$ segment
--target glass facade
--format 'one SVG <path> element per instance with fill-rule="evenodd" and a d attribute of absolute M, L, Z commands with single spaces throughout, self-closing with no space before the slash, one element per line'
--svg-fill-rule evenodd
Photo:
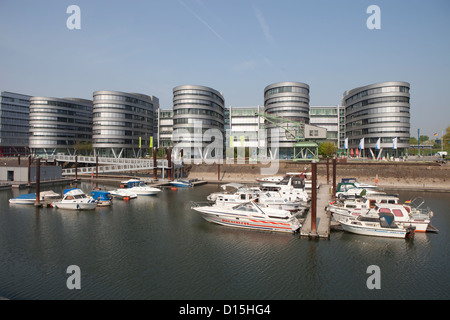
<path fill-rule="evenodd" d="M 157 147 L 157 110 L 159 107 L 159 102 L 158 98 L 141 94 L 112 91 L 95 91 L 93 95 L 93 146 L 95 154 L 100 156 L 120 158 L 132 158 L 144 156 L 146 155 L 151 144 Z"/>
<path fill-rule="evenodd" d="M 309 85 L 298 82 L 281 82 L 279 83 L 271 84 L 264 89 L 264 105 L 265 113 L 271 116 L 286 118 L 298 122 L 309 123 L 310 116 L 309 113 Z M 286 134 L 285 130 L 279 128 L 275 125 L 266 121 L 265 125 L 267 130 L 269 147 L 272 147 L 272 129 L 277 129 L 279 145 L 279 155 L 281 159 L 291 159 L 294 155 L 294 144 L 296 143 L 296 139 L 291 136 L 293 135 Z"/>
<path fill-rule="evenodd" d="M 217 129 L 224 139 L 225 119 L 225 100 L 221 93 L 211 88 L 202 86 L 192 85 L 184 85 L 173 88 L 173 137 L 174 143 L 178 145 L 178 149 L 185 149 L 183 153 L 184 157 L 197 158 L 201 158 L 205 156 L 204 151 L 211 142 L 211 140 L 205 138 L 205 132 L 211 129 Z"/>
<path fill-rule="evenodd" d="M 343 106 L 335 105 L 337 106 L 310 106 L 310 124 L 311 124 L 327 129 L 327 135 L 326 140 L 330 141 L 336 144 L 337 148 L 342 148 L 344 143 L 345 137 L 345 116 L 344 118 L 345 111 Z"/>
<path fill-rule="evenodd" d="M 32 153 L 37 155 L 50 154 L 76 154 L 76 149 L 83 144 L 85 147 L 91 145 L 92 141 L 92 101 L 83 99 L 71 98 L 60 99 L 56 98 L 40 97 L 32 97 L 30 100 L 29 127 L 29 144 Z"/>
<path fill-rule="evenodd" d="M 378 139 L 380 139 L 380 146 L 383 150 L 381 156 L 400 156 L 405 155 L 409 146 L 410 124 L 410 85 L 406 82 L 383 82 L 362 87 L 351 90 L 344 93 L 343 102 L 345 107 L 346 121 L 346 136 L 349 142 L 349 149 L 357 149 L 362 138 L 364 138 L 364 156 L 371 157 L 380 151 L 375 149 Z M 393 139 L 397 138 L 397 149 L 393 149 Z"/>
<path fill-rule="evenodd" d="M 29 103 L 30 96 L 5 91 L 0 93 L 0 156 L 4 156 L 27 155 L 29 152 Z"/>
<path fill-rule="evenodd" d="M 159 109 L 158 112 L 159 116 L 158 137 L 158 147 L 161 148 L 168 148 L 173 146 L 172 140 L 173 128 L 173 118 L 174 112 L 171 110 L 163 110 Z"/>

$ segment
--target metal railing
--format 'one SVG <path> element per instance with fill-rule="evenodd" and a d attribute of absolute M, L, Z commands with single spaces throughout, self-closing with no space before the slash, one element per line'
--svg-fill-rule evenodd
<path fill-rule="evenodd" d="M 122 172 L 136 170 L 154 170 L 153 159 L 143 159 L 121 158 L 98 157 L 98 169 L 98 173 Z M 79 156 L 61 155 L 48 155 L 43 157 L 43 159 L 65 162 L 97 164 L 97 157 L 85 156 Z M 78 174 L 91 174 L 97 172 L 96 166 L 92 166 L 90 167 L 82 167 L 66 169 L 62 169 L 62 175 L 75 175 L 76 169 Z M 156 168 L 163 169 L 171 169 L 168 164 L 168 160 L 164 159 L 157 159 Z M 173 161 L 174 168 L 179 168 L 183 166 L 182 161 Z"/>

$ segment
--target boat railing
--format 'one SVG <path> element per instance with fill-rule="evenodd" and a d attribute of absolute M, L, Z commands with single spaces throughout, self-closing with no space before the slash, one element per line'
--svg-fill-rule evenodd
<path fill-rule="evenodd" d="M 431 218 L 433 214 L 432 210 L 428 207 L 424 208 L 412 208 L 411 215 L 415 220 L 420 220 L 429 219 Z"/>
<path fill-rule="evenodd" d="M 211 206 L 211 202 L 205 201 L 196 202 L 198 201 L 193 202 L 195 201 L 190 201 L 191 205 L 191 209 L 192 207 L 209 206 Z"/>

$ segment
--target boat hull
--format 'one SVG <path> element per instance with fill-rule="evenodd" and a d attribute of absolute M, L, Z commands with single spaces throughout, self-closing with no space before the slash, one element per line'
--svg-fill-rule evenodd
<path fill-rule="evenodd" d="M 25 199 L 9 199 L 9 203 L 11 204 L 22 205 L 34 205 L 36 201 L 37 200 Z"/>
<path fill-rule="evenodd" d="M 200 214 L 206 221 L 225 226 L 239 228 L 244 229 L 248 229 L 264 231 L 269 231 L 289 233 L 293 233 L 297 231 L 301 226 L 297 219 L 283 222 L 269 220 L 267 219 L 252 217 L 238 216 L 231 214 L 217 214 L 219 213 L 201 211 L 196 208 L 192 208 L 200 213 Z"/>
<path fill-rule="evenodd" d="M 427 232 L 428 226 L 430 222 L 430 220 L 413 220 L 415 219 L 407 220 L 400 220 L 396 219 L 395 222 L 399 225 L 406 228 L 407 227 L 415 227 L 415 231 L 418 232 Z M 358 210 L 353 210 L 353 215 L 350 211 L 343 209 L 332 209 L 331 211 L 334 220 L 339 223 L 348 218 L 355 218 L 361 214 Z"/>
<path fill-rule="evenodd" d="M 58 209 L 75 210 L 94 210 L 97 206 L 98 205 L 96 202 L 84 203 L 67 203 L 56 202 L 52 203 L 52 205 L 53 207 Z"/>
<path fill-rule="evenodd" d="M 152 188 L 148 189 L 144 188 L 144 189 L 135 188 L 134 188 L 127 189 L 131 192 L 134 193 L 138 196 L 153 196 L 158 194 L 161 190 L 157 189 L 155 189 L 153 190 Z"/>
<path fill-rule="evenodd" d="M 362 235 L 382 237 L 399 238 L 405 238 L 407 233 L 405 229 L 382 228 L 371 227 L 356 225 L 342 221 L 341 220 L 341 225 L 344 231 L 356 234 Z"/>

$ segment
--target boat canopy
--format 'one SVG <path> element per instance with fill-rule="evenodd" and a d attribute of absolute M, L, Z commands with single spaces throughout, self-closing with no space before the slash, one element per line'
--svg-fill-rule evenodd
<path fill-rule="evenodd" d="M 243 185 L 238 183 L 230 183 L 222 185 L 222 189 L 224 190 L 228 190 L 226 189 L 231 188 L 238 189 L 243 187 Z"/>
<path fill-rule="evenodd" d="M 90 195 L 96 200 L 100 200 L 104 201 L 111 200 L 112 196 L 111 196 L 110 192 L 106 191 L 99 191 L 98 190 L 90 192 Z"/>
<path fill-rule="evenodd" d="M 392 213 L 382 212 L 384 213 L 379 213 L 381 227 L 386 228 L 397 228 L 397 226 L 394 221 L 395 221 L 395 218 L 393 214 Z"/>

